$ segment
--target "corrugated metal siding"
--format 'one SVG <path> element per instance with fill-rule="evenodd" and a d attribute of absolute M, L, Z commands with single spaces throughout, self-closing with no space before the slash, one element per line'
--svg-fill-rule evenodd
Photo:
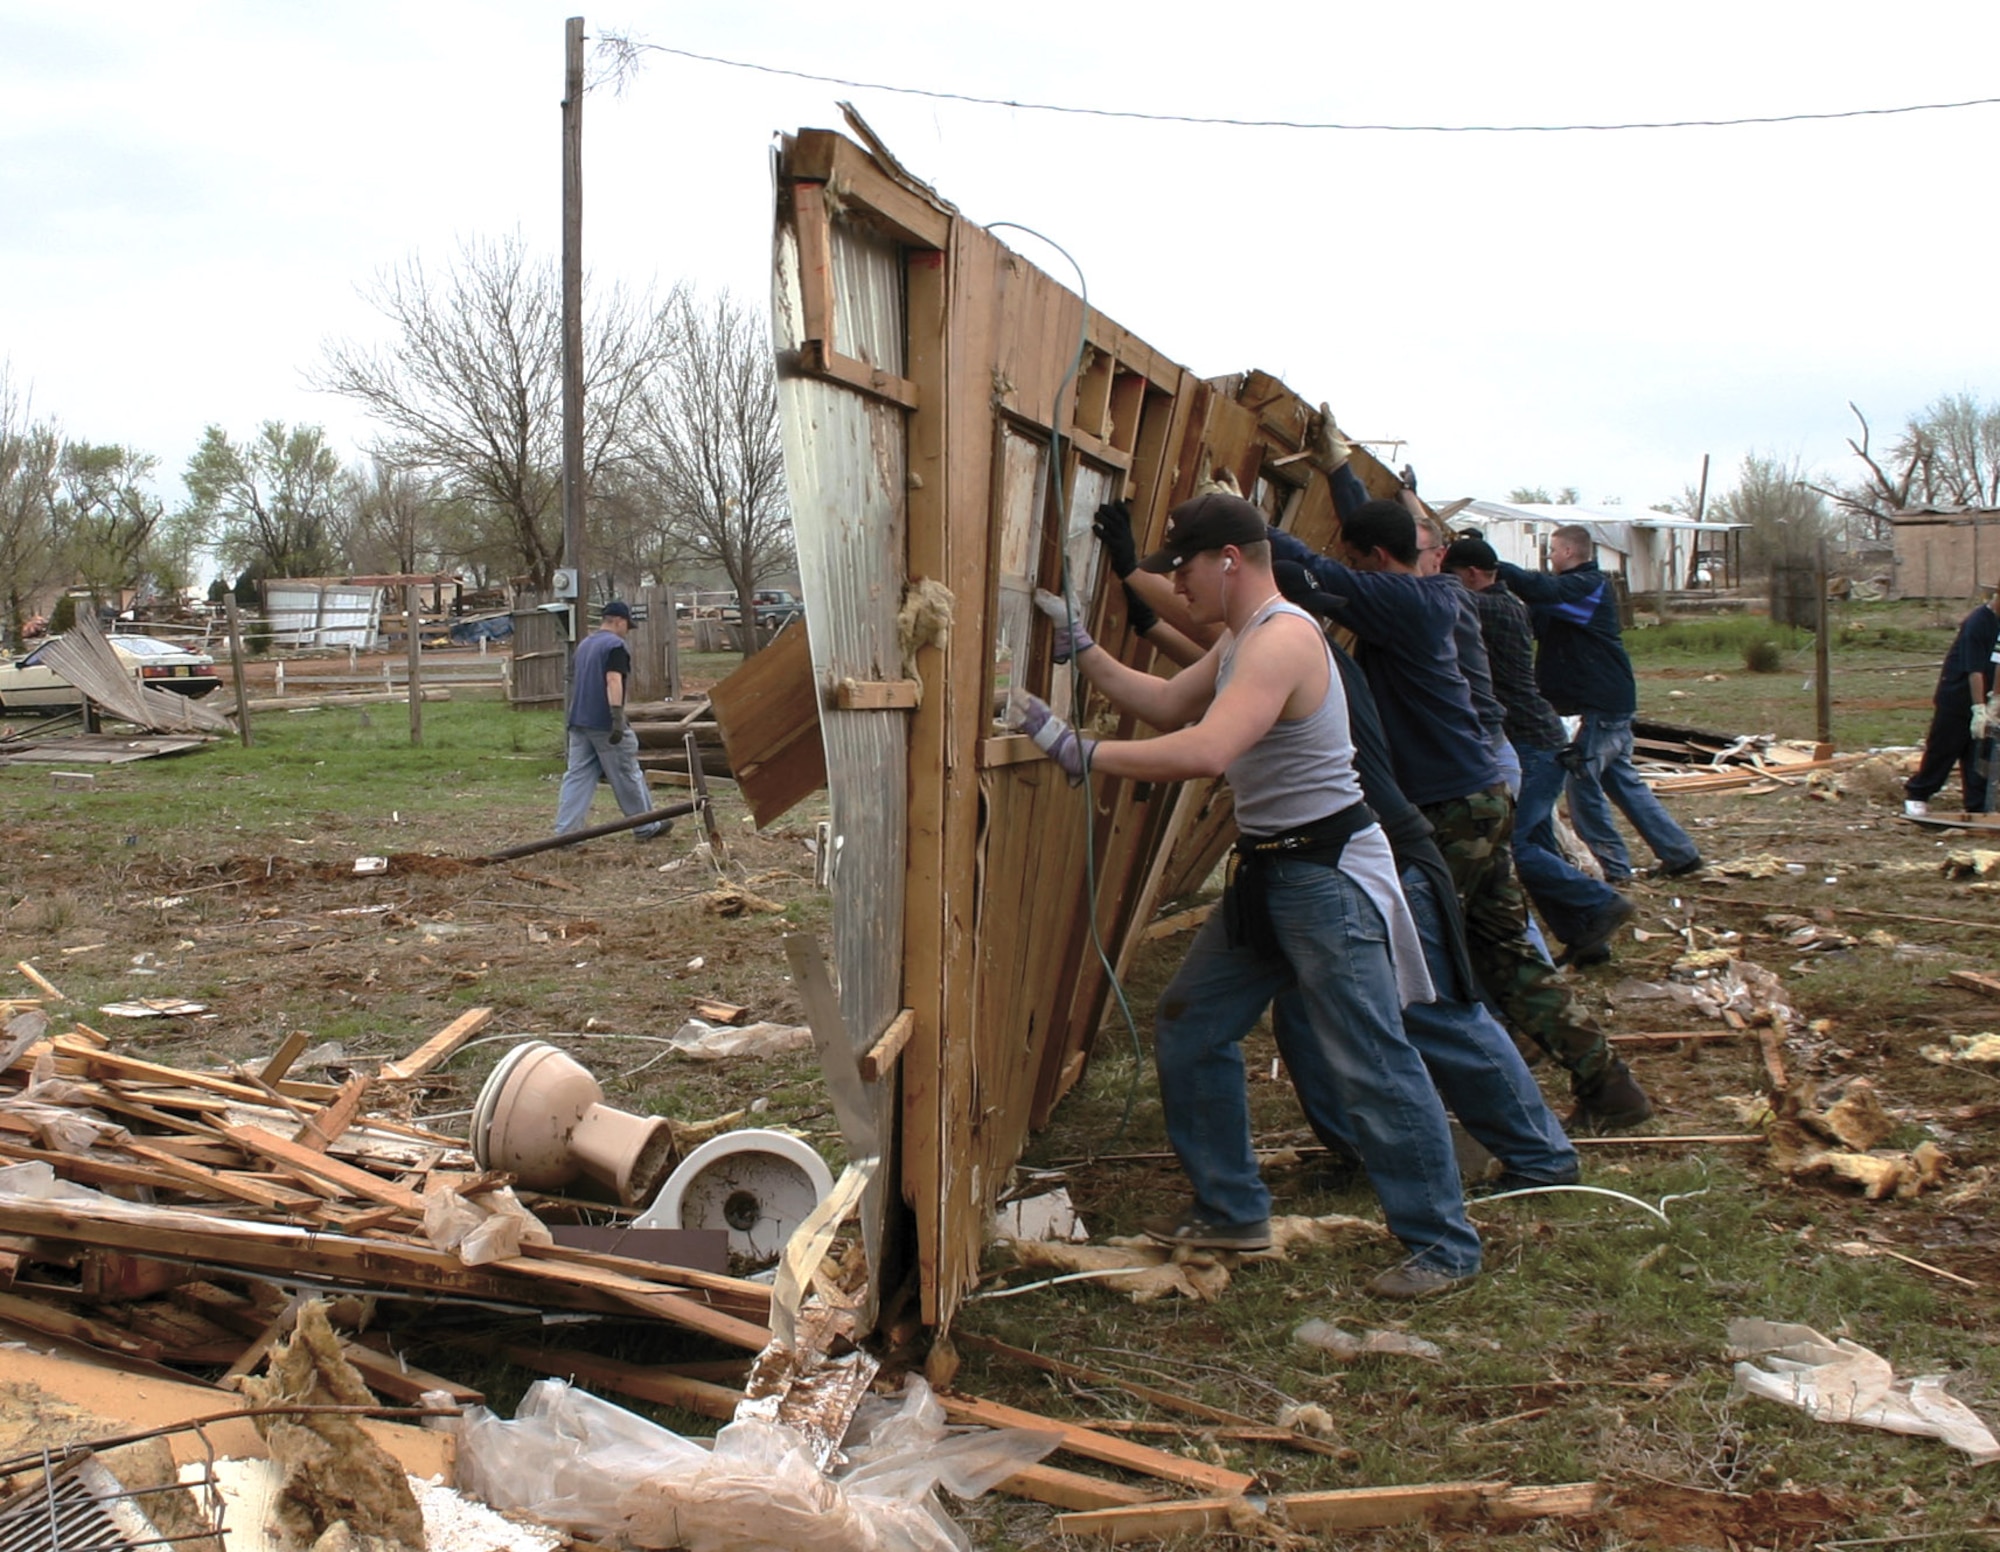
<path fill-rule="evenodd" d="M 787 372 L 778 382 L 789 491 L 814 673 L 819 685 L 899 678 L 901 673 L 896 618 L 903 594 L 905 442 L 901 410 L 836 384 Z M 822 705 L 820 724 L 826 759 L 834 858 L 832 873 L 835 978 L 843 1021 L 859 1057 L 901 1010 L 905 877 L 907 722 L 895 711 L 845 711 Z M 903 307 L 899 249 L 836 219 L 831 236 L 839 304 L 836 325 L 844 352 L 899 371 L 902 359 Z M 798 244 L 790 229 L 780 229 L 773 295 L 773 342 L 782 359 L 802 344 Z M 876 1256 L 886 1178 L 878 1177 L 862 1206 L 872 1262 Z M 877 1097 L 879 1130 L 888 1136 L 893 1120 L 893 1084 L 882 1084 Z"/>

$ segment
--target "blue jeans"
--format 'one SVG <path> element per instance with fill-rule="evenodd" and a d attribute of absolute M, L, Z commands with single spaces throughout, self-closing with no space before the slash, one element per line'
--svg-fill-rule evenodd
<path fill-rule="evenodd" d="M 1459 983 L 1447 942 L 1444 914 L 1430 876 L 1411 866 L 1401 871 L 1401 883 L 1420 935 L 1428 969 L 1440 995 L 1434 1003 L 1405 1005 L 1402 1024 L 1444 1101 L 1466 1130 L 1510 1172 L 1531 1180 L 1554 1183 L 1577 1178 L 1579 1158 L 1509 1035 L 1471 988 Z M 1293 1034 L 1300 1026 L 1295 995 L 1287 991 L 1277 1000 L 1273 1027 L 1289 1068 Z M 1332 1137 L 1357 1152 L 1351 1128 L 1335 1130 Z"/>
<path fill-rule="evenodd" d="M 1539 1181 L 1574 1178 L 1579 1168 L 1578 1156 L 1509 1035 L 1470 987 L 1457 985 L 1445 936 L 1444 916 L 1430 877 L 1412 867 L 1401 872 L 1403 888 L 1422 939 L 1426 962 L 1440 996 L 1434 1003 L 1406 1005 L 1403 1024 L 1445 1102 L 1467 1131 L 1510 1171 Z"/>
<path fill-rule="evenodd" d="M 1683 868 L 1699 861 L 1699 849 L 1638 775 L 1631 762 L 1634 744 L 1631 714 L 1613 716 L 1586 711 L 1576 741 L 1582 755 L 1582 770 L 1569 775 L 1568 788 L 1571 820 L 1579 836 L 1602 863 L 1608 882 L 1628 880 L 1633 871 L 1630 857 L 1611 812 L 1614 803 L 1666 868 Z"/>
<path fill-rule="evenodd" d="M 1574 942 L 1593 919 L 1621 899 L 1616 890 L 1571 866 L 1559 853 L 1553 827 L 1553 810 L 1568 773 L 1560 760 L 1561 750 L 1521 746 L 1516 750 L 1523 772 L 1512 845 L 1517 871 L 1539 913 L 1564 943 Z"/>
<path fill-rule="evenodd" d="M 653 809 L 643 772 L 638 763 L 638 738 L 629 728 L 622 741 L 614 741 L 608 729 L 588 729 L 571 726 L 567 730 L 567 766 L 560 791 L 555 831 L 560 834 L 584 826 L 601 775 L 609 782 L 622 814 L 629 818 Z M 653 827 L 641 827 L 640 835 Z"/>
<path fill-rule="evenodd" d="M 1480 1242 L 1464 1211 L 1458 1171 L 1444 1111 L 1419 1054 L 1405 1034 L 1383 920 L 1364 889 L 1336 868 L 1289 859 L 1265 864 L 1269 912 L 1280 953 L 1269 957 L 1246 945 L 1231 946 L 1221 911 L 1205 922 L 1156 1011 L 1155 1050 L 1168 1137 L 1193 1187 L 1196 1212 L 1213 1223 L 1244 1224 L 1268 1219 L 1271 1204 L 1252 1147 L 1242 1042 L 1271 1001 L 1288 993 L 1286 1064 L 1309 1121 L 1352 1139 L 1382 1203 L 1385 1221 L 1418 1263 L 1453 1276 L 1471 1275 L 1480 1266 Z"/>

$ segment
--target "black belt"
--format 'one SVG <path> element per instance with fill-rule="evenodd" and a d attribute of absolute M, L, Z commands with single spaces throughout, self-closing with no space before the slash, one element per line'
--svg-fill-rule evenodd
<path fill-rule="evenodd" d="M 1280 860 L 1298 860 L 1329 867 L 1337 866 L 1348 840 L 1377 823 L 1376 816 L 1364 800 L 1326 817 L 1268 837 L 1239 836 L 1222 904 L 1228 940 L 1232 946 L 1246 946 L 1271 957 L 1281 953 L 1269 915 L 1265 865 Z"/>

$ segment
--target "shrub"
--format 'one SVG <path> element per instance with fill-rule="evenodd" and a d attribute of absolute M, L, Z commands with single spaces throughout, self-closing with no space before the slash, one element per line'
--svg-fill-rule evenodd
<path fill-rule="evenodd" d="M 1779 643 L 1769 638 L 1760 638 L 1744 642 L 1742 653 L 1745 668 L 1754 673 L 1767 674 L 1780 672 L 1784 665 L 1784 653 Z"/>

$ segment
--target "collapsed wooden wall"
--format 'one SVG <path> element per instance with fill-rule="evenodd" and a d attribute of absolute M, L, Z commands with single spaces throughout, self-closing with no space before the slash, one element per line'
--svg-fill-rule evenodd
<path fill-rule="evenodd" d="M 899 1066 L 873 1086 L 913 1241 L 881 1192 L 864 1207 L 879 1289 L 915 1265 L 924 1322 L 943 1326 L 974 1281 L 992 1204 L 1028 1139 L 1080 1075 L 1108 995 L 1108 980 L 1093 943 L 1086 847 L 1095 872 L 1095 926 L 1108 958 L 1122 969 L 1157 905 L 1199 887 L 1234 837 L 1226 791 L 1208 782 L 1169 788 L 1097 778 L 1086 796 L 995 716 L 1010 683 L 1071 710 L 1068 674 L 1050 663 L 1050 632 L 1030 596 L 1069 577 L 1099 641 L 1131 663 L 1149 662 L 1089 525 L 1101 501 L 1128 497 L 1142 549 L 1160 540 L 1169 508 L 1222 469 L 1287 528 L 1322 546 L 1337 529 L 1326 480 L 1302 455 L 1312 408 L 1265 373 L 1205 382 L 1104 316 L 929 191 L 836 133 L 809 129 L 785 140 L 780 157 L 773 308 L 788 467 L 839 864 L 834 873 L 835 956 L 843 1019 L 858 1055 L 907 1010 L 913 1029 Z M 955 608 L 949 637 L 904 661 L 895 618 L 911 583 L 942 583 Z M 1101 733 L 1134 734 L 1093 701 L 1081 713 Z M 1382 493 L 1394 480 L 1363 452 L 1356 467 Z"/>

